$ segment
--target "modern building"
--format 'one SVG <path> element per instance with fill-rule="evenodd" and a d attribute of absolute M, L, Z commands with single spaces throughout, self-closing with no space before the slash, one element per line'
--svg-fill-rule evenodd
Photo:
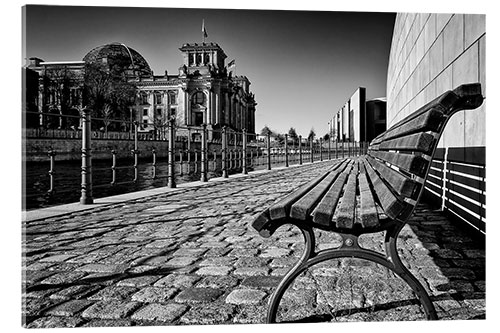
<path fill-rule="evenodd" d="M 128 110 L 121 110 L 120 117 L 128 116 L 123 120 L 131 120 L 139 122 L 141 131 L 150 131 L 166 125 L 169 119 L 175 118 L 178 126 L 185 127 L 198 127 L 205 123 L 210 130 L 227 126 L 238 131 L 245 130 L 249 133 L 255 133 L 255 96 L 250 90 L 250 80 L 245 76 L 235 76 L 225 62 L 227 56 L 219 45 L 214 43 L 185 44 L 180 48 L 183 62 L 177 73 L 173 75 L 166 72 L 162 75 L 155 75 L 146 60 L 135 50 L 121 43 L 111 43 L 94 48 L 84 56 L 82 61 L 66 62 L 46 62 L 37 58 L 31 58 L 26 70 L 26 82 L 31 84 L 35 81 L 34 76 L 38 76 L 38 83 L 36 87 L 26 87 L 26 110 L 65 115 L 78 115 L 78 110 L 83 107 L 87 98 L 84 78 L 91 65 L 103 65 L 110 70 L 115 66 L 121 68 L 127 84 L 134 88 L 135 94 L 133 103 L 127 106 Z M 68 125 L 61 120 L 56 124 L 49 122 L 48 117 L 40 117 L 37 123 L 31 115 L 26 126 L 39 126 L 63 128 Z M 90 74 L 88 80 L 94 79 Z"/>
<path fill-rule="evenodd" d="M 339 141 L 369 142 L 379 134 L 386 130 L 386 100 L 382 98 L 366 101 L 366 89 L 360 86 L 337 112 L 334 116 L 331 122 L 336 139 Z"/>
<path fill-rule="evenodd" d="M 474 14 L 398 13 L 396 17 L 390 54 L 387 81 L 387 115 L 388 127 L 443 93 L 465 83 L 481 82 L 483 95 L 486 98 L 485 62 L 486 36 L 485 15 Z M 486 101 L 476 110 L 462 111 L 452 117 L 441 138 L 426 187 L 426 196 L 453 216 L 468 223 L 475 228 L 484 232 L 486 221 L 485 189 L 486 113 Z"/>

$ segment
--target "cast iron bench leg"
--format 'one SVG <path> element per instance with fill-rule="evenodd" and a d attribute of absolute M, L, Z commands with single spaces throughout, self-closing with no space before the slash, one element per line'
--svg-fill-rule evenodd
<path fill-rule="evenodd" d="M 428 294 L 421 284 L 402 263 L 397 253 L 396 240 L 402 226 L 396 226 L 387 230 L 385 243 L 387 256 L 371 250 L 361 248 L 358 243 L 358 236 L 347 234 L 338 234 L 342 237 L 343 243 L 340 247 L 332 249 L 326 249 L 315 253 L 315 236 L 312 228 L 301 224 L 299 227 L 303 235 L 305 243 L 305 248 L 303 254 L 299 260 L 289 271 L 282 280 L 273 294 L 270 299 L 266 322 L 269 323 L 276 323 L 276 318 L 279 304 L 285 292 L 295 278 L 312 266 L 328 260 L 348 257 L 353 258 L 368 260 L 384 266 L 392 271 L 408 284 L 416 294 L 423 307 L 427 317 L 430 320 L 437 320 L 437 314 Z"/>

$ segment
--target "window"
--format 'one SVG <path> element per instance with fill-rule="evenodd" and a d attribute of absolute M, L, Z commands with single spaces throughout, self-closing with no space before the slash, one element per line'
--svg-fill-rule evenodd
<path fill-rule="evenodd" d="M 175 116 L 176 114 L 176 109 L 174 108 L 170 108 L 170 116 Z"/>
<path fill-rule="evenodd" d="M 177 98 L 176 93 L 172 91 L 168 93 L 168 102 L 170 105 L 174 105 L 177 104 Z"/>
<path fill-rule="evenodd" d="M 148 104 L 148 97 L 146 93 L 145 92 L 141 92 L 139 98 L 139 100 L 140 104 L 145 105 L 143 104 Z"/>
<path fill-rule="evenodd" d="M 195 106 L 197 104 L 201 105 L 204 105 L 205 103 L 205 94 L 201 91 L 197 91 L 197 92 L 193 94 L 192 98 L 192 102 Z"/>
<path fill-rule="evenodd" d="M 157 108 L 156 110 L 156 114 L 157 116 L 161 116 L 162 114 L 162 108 Z"/>
<path fill-rule="evenodd" d="M 159 92 L 155 92 L 154 96 L 155 102 L 155 104 L 162 104 L 162 102 L 163 94 Z"/>
<path fill-rule="evenodd" d="M 148 116 L 148 110 L 149 109 L 145 108 L 143 110 L 143 116 Z"/>

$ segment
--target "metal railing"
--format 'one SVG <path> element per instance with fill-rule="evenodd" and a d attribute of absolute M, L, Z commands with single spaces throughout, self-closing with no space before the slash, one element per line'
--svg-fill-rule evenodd
<path fill-rule="evenodd" d="M 367 145 L 359 142 L 339 142 L 331 140 L 308 140 L 301 137 L 291 138 L 287 135 L 276 137 L 238 131 L 228 127 L 209 129 L 206 125 L 198 126 L 177 126 L 174 119 L 154 128 L 148 133 L 141 132 L 141 123 L 130 121 L 116 120 L 127 132 L 117 134 L 112 131 L 95 130 L 96 119 L 91 119 L 90 110 L 82 110 L 80 126 L 75 130 L 79 135 L 62 137 L 68 141 L 72 140 L 76 143 L 80 143 L 81 159 L 81 167 L 63 165 L 67 162 L 55 160 L 58 153 L 56 149 L 50 149 L 48 155 L 50 162 L 49 169 L 46 174 L 48 178 L 48 188 L 45 192 L 39 188 L 37 192 L 26 188 L 25 198 L 43 196 L 47 199 L 56 198 L 58 194 L 80 192 L 79 203 L 86 204 L 93 203 L 94 195 L 104 196 L 118 192 L 128 192 L 151 187 L 167 186 L 173 188 L 180 182 L 198 180 L 205 182 L 214 177 L 222 177 L 227 178 L 236 173 L 246 174 L 253 171 L 322 161 L 364 154 Z M 66 181 L 62 181 L 59 170 L 74 168 L 73 174 L 66 175 Z M 32 139 L 34 134 L 44 131 L 25 130 L 26 139 Z M 47 200 L 46 204 L 62 203 L 60 199 Z M 27 204 L 27 208 L 34 208 L 37 204 Z M 50 129 L 65 132 L 69 129 Z M 59 140 L 60 136 L 55 135 L 51 139 Z M 76 177 L 81 177 L 81 182 L 77 184 Z M 71 197 L 64 194 L 63 199 Z M 97 154 L 99 159 L 93 161 Z M 114 120 L 107 120 L 110 124 Z"/>

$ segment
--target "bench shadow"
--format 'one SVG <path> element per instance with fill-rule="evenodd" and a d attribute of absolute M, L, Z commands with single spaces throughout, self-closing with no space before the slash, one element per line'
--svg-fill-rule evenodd
<path fill-rule="evenodd" d="M 425 202 L 418 205 L 414 214 L 407 223 L 409 230 L 415 235 L 418 242 L 411 247 L 410 252 L 415 256 L 418 252 L 422 253 L 421 257 L 427 258 L 428 262 L 410 262 L 410 269 L 417 272 L 424 277 L 424 281 L 419 277 L 428 291 L 441 319 L 484 319 L 486 315 L 485 306 L 486 291 L 485 286 L 485 272 L 486 268 L 485 251 L 485 237 L 465 223 Z M 408 248 L 416 240 L 402 232 L 399 236 Z"/>

